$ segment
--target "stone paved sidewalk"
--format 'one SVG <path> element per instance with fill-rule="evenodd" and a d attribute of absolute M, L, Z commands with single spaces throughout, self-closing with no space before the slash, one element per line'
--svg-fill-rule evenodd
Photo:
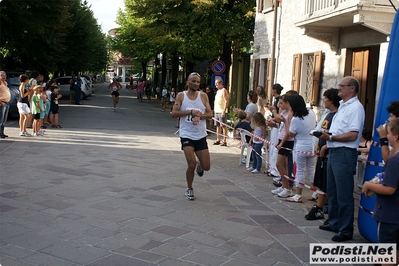
<path fill-rule="evenodd" d="M 222 265 L 226 266 L 265 265 L 309 265 L 309 244 L 318 242 L 329 243 L 333 234 L 317 229 L 322 221 L 306 221 L 304 216 L 312 206 L 311 201 L 300 204 L 287 202 L 269 193 L 274 188 L 271 178 L 263 174 L 250 174 L 242 164 L 238 165 L 239 151 L 236 141 L 229 141 L 229 147 L 212 146 L 215 137 L 211 135 L 208 140 L 212 163 L 211 170 L 202 177 L 196 176 L 194 182 L 196 201 L 187 201 L 184 196 L 186 163 L 180 147 L 178 135 L 174 135 L 176 121 L 166 112 L 162 112 L 158 102 L 154 100 L 150 103 L 138 103 L 133 91 L 123 90 L 116 113 L 112 111 L 112 101 L 104 85 L 97 85 L 95 94 L 79 106 L 71 105 L 65 100 L 61 101 L 60 118 L 61 129 L 47 129 L 44 137 L 19 137 L 17 121 L 12 119 L 7 123 L 6 132 L 10 137 L 0 142 L 0 262 L 1 266 L 50 265 L 119 265 Z M 367 243 L 356 231 L 353 242 Z"/>

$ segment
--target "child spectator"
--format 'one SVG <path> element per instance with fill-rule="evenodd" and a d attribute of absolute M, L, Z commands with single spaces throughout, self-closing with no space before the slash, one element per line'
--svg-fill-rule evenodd
<path fill-rule="evenodd" d="M 42 108 L 40 102 L 40 95 L 42 91 L 42 87 L 38 85 L 37 84 L 34 88 L 34 93 L 32 97 L 32 108 L 33 122 L 32 126 L 33 132 L 33 136 L 40 136 L 42 135 L 40 131 L 40 114 L 42 110 Z"/>
<path fill-rule="evenodd" d="M 59 88 L 56 86 L 51 86 L 50 89 L 52 93 L 51 94 L 51 105 L 50 109 L 51 113 L 51 123 L 52 123 L 51 127 L 54 128 L 63 128 L 58 124 L 59 122 L 59 111 L 58 100 L 63 96 L 57 92 L 59 92 Z"/>
<path fill-rule="evenodd" d="M 240 134 L 239 129 L 243 129 L 251 133 L 253 133 L 253 130 L 250 124 L 246 119 L 246 114 L 243 110 L 239 111 L 237 115 L 240 120 L 235 127 L 236 135 L 237 135 L 239 139 L 241 139 L 241 135 Z M 246 142 L 249 143 L 251 138 L 251 136 L 250 135 L 246 135 Z M 246 164 L 246 158 L 242 158 L 242 163 Z M 253 159 L 252 155 L 248 155 L 246 156 L 251 156 L 251 162 Z"/>
<path fill-rule="evenodd" d="M 385 172 L 383 180 L 378 184 L 371 182 L 366 182 L 363 184 L 362 191 L 366 196 L 369 191 L 376 193 L 376 202 L 373 217 L 378 222 L 378 241 L 381 243 L 396 243 L 397 251 L 396 249 L 397 257 L 397 262 L 391 265 L 398 265 L 399 249 L 399 189 L 398 191 L 399 183 L 399 118 L 392 118 L 389 123 L 387 135 L 388 140 L 394 151 L 393 155 L 388 159 L 385 165 Z"/>
<path fill-rule="evenodd" d="M 43 122 L 45 117 L 46 111 L 46 97 L 45 92 L 43 87 L 41 87 L 41 90 L 39 96 L 39 101 L 41 108 L 39 123 L 40 127 L 39 128 L 39 133 L 42 135 L 44 135 L 44 130 L 46 127 Z"/>
<path fill-rule="evenodd" d="M 240 110 L 237 115 L 240 120 L 235 127 L 236 132 L 236 136 L 237 134 L 238 138 L 242 138 L 240 136 L 241 133 L 236 129 L 242 129 L 246 130 L 251 133 L 253 132 L 253 130 L 250 124 L 246 119 L 246 114 L 244 111 Z M 248 143 L 250 142 L 251 136 L 247 135 L 246 138 L 246 142 Z"/>
<path fill-rule="evenodd" d="M 262 164 L 262 158 L 261 156 L 262 152 L 262 148 L 264 144 L 264 139 L 266 139 L 266 121 L 262 113 L 258 112 L 253 115 L 253 116 L 251 120 L 253 127 L 255 128 L 252 137 L 250 141 L 250 145 L 252 144 L 253 149 L 252 153 L 253 163 L 252 167 L 248 168 L 247 170 L 248 170 L 255 174 L 260 172 Z"/>

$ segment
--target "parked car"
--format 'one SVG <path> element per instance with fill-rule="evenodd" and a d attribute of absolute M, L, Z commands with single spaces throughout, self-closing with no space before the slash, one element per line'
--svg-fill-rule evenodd
<path fill-rule="evenodd" d="M 11 97 L 9 104 L 10 105 L 9 114 L 10 117 L 18 117 L 19 115 L 18 109 L 17 107 L 17 103 L 20 97 L 19 86 L 20 85 L 19 76 L 26 73 L 25 71 L 6 71 L 7 78 L 6 79 L 8 85 L 7 85 L 10 91 Z"/>
<path fill-rule="evenodd" d="M 59 88 L 60 88 L 60 92 L 59 93 L 64 97 L 69 98 L 70 94 L 70 85 L 69 81 L 70 81 L 72 77 L 70 76 L 61 76 L 63 77 L 54 78 L 57 83 Z M 85 99 L 91 95 L 93 94 L 92 88 L 89 82 L 85 77 L 81 76 L 81 79 L 82 83 L 81 87 L 80 100 Z"/>

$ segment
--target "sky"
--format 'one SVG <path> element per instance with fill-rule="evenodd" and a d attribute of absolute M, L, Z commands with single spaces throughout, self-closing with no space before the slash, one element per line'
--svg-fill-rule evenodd
<path fill-rule="evenodd" d="M 89 5 L 91 5 L 91 10 L 93 11 L 94 15 L 102 29 L 102 32 L 107 34 L 109 30 L 118 27 L 120 27 L 115 23 L 118 9 L 120 8 L 124 11 L 124 0 L 88 0 Z"/>

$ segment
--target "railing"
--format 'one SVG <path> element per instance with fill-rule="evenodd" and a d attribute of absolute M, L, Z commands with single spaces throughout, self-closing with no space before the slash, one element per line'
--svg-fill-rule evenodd
<path fill-rule="evenodd" d="M 389 1 L 385 0 L 305 0 L 304 14 L 305 16 L 309 16 L 316 12 L 320 11 L 324 13 L 323 11 L 344 9 L 350 6 L 362 5 L 367 6 L 388 6 L 390 5 Z"/>

